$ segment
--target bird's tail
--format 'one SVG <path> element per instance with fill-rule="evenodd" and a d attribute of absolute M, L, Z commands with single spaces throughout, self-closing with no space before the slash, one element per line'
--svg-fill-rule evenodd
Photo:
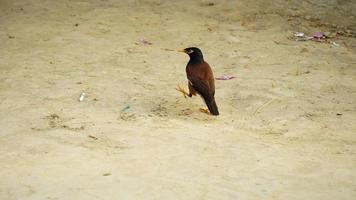
<path fill-rule="evenodd" d="M 205 102 L 209 110 L 212 115 L 219 115 L 219 113 L 217 105 L 214 98 L 210 101 L 205 100 Z"/>

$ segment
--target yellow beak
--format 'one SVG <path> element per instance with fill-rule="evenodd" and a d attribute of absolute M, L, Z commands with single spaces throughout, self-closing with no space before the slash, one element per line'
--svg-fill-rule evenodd
<path fill-rule="evenodd" d="M 178 52 L 181 52 L 186 53 L 185 49 L 179 49 Z"/>

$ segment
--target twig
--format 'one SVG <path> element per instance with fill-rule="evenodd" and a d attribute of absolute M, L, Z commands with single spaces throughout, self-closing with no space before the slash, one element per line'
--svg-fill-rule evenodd
<path fill-rule="evenodd" d="M 275 99 L 272 99 L 270 100 L 261 106 L 257 109 L 256 108 L 255 112 L 252 114 L 255 115 L 259 112 L 265 107 L 273 102 Z"/>

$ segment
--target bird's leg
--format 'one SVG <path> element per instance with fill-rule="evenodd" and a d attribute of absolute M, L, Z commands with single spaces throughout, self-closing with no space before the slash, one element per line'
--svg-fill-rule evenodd
<path fill-rule="evenodd" d="M 184 98 L 188 98 L 186 97 L 191 95 L 187 92 L 186 92 L 178 83 L 177 88 L 175 88 L 175 89 L 183 94 Z"/>
<path fill-rule="evenodd" d="M 210 111 L 208 109 L 200 108 L 199 111 L 209 115 L 211 115 Z"/>

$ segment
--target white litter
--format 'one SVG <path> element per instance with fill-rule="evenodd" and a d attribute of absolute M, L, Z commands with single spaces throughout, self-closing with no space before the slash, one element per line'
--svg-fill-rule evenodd
<path fill-rule="evenodd" d="M 294 35 L 296 37 L 303 37 L 306 35 L 302 32 L 295 32 Z"/>
<path fill-rule="evenodd" d="M 84 100 L 86 94 L 83 92 L 82 92 L 79 98 L 79 102 L 85 101 Z"/>
<path fill-rule="evenodd" d="M 340 45 L 335 42 L 332 42 L 332 45 L 336 46 L 334 47 L 339 47 Z"/>

